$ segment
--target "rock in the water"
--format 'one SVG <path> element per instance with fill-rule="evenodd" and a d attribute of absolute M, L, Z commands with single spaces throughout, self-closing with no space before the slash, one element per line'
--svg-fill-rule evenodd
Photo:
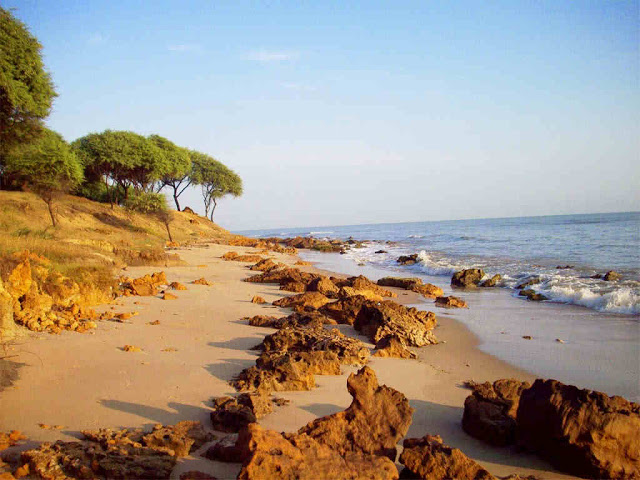
<path fill-rule="evenodd" d="M 351 405 L 344 411 L 315 420 L 299 430 L 297 435 L 307 435 L 322 444 L 326 445 L 343 456 L 360 453 L 384 456 L 394 460 L 396 456 L 396 444 L 406 433 L 411 423 L 413 410 L 404 394 L 384 385 L 379 386 L 375 373 L 370 367 L 364 367 L 355 374 L 350 375 L 347 382 L 347 388 L 353 399 Z"/>
<path fill-rule="evenodd" d="M 483 270 L 473 268 L 475 269 L 467 269 L 459 271 L 453 274 L 451 281 L 451 286 L 464 288 L 475 287 L 477 286 L 485 275 Z"/>
<path fill-rule="evenodd" d="M 401 256 L 397 259 L 397 263 L 401 265 L 412 265 L 416 263 L 418 263 L 419 259 L 418 258 L 418 254 L 412 254 L 405 256 Z"/>
<path fill-rule="evenodd" d="M 296 434 L 285 434 L 263 429 L 258 424 L 251 424 L 247 430 L 246 448 L 248 455 L 237 478 L 241 480 L 262 480 L 267 479 L 314 480 L 322 478 L 336 480 L 357 480 L 366 478 L 372 480 L 391 480 L 399 478 L 394 462 L 385 457 L 357 454 L 341 455 L 336 451 L 306 435 Z"/>
<path fill-rule="evenodd" d="M 318 292 L 306 292 L 300 294 L 282 298 L 273 302 L 273 305 L 287 308 L 288 307 L 311 307 L 317 309 L 330 302 L 331 300 L 324 295 Z"/>
<path fill-rule="evenodd" d="M 271 403 L 265 391 L 259 391 L 255 393 L 244 393 L 235 398 L 229 397 L 219 397 L 214 400 L 214 409 L 210 415 L 213 429 L 226 432 L 238 432 L 249 424 L 255 422 L 260 418 L 272 411 Z"/>
<path fill-rule="evenodd" d="M 425 435 L 422 439 L 412 438 L 405 439 L 403 443 L 404 449 L 400 457 L 400 461 L 409 472 L 403 471 L 402 478 L 433 480 L 498 480 L 477 463 L 468 457 L 460 450 L 444 445 L 440 436 Z"/>
<path fill-rule="evenodd" d="M 531 387 L 522 393 L 517 413 L 517 440 L 519 445 L 544 457 L 560 470 L 582 477 L 619 479 L 640 478 L 640 405 L 618 396 L 610 397 L 603 393 L 566 385 L 554 380 L 537 379 Z"/>
<path fill-rule="evenodd" d="M 367 301 L 361 307 L 354 323 L 354 328 L 371 339 L 374 344 L 386 336 L 395 336 L 402 340 L 406 345 L 418 347 L 438 343 L 432 330 L 436 325 L 436 317 L 432 312 L 420 311 L 415 308 L 407 308 L 392 301 L 374 302 Z"/>
<path fill-rule="evenodd" d="M 519 284 L 514 288 L 517 289 L 523 289 L 529 286 L 532 286 L 538 284 L 542 282 L 542 279 L 539 277 L 532 277 Z"/>
<path fill-rule="evenodd" d="M 606 272 L 602 278 L 606 281 L 615 281 L 620 280 L 621 276 L 620 274 L 612 270 L 607 272 Z"/>
<path fill-rule="evenodd" d="M 448 308 L 468 308 L 468 304 L 463 300 L 457 297 L 453 296 L 443 296 L 441 297 L 437 297 L 435 301 L 435 305 L 439 307 Z"/>
<path fill-rule="evenodd" d="M 376 350 L 374 356 L 379 357 L 389 357 L 411 359 L 417 358 L 417 355 L 406 347 L 402 341 L 402 340 L 395 336 L 387 336 L 378 341 L 375 346 Z"/>
<path fill-rule="evenodd" d="M 490 278 L 483 281 L 479 284 L 479 287 L 495 287 L 502 279 L 501 275 L 500 274 L 496 274 Z"/>
<path fill-rule="evenodd" d="M 549 300 L 547 299 L 549 298 L 542 294 L 538 293 L 531 289 L 524 289 L 519 292 L 519 296 L 523 296 L 527 298 L 527 300 L 534 301 L 542 301 Z"/>
<path fill-rule="evenodd" d="M 462 422 L 463 429 L 470 435 L 491 444 L 501 446 L 510 445 L 515 442 L 516 424 L 516 414 L 521 394 L 525 389 L 530 387 L 529 383 L 511 379 L 502 379 L 496 381 L 492 384 L 488 382 L 473 385 L 473 392 L 465 401 L 464 412 Z"/>

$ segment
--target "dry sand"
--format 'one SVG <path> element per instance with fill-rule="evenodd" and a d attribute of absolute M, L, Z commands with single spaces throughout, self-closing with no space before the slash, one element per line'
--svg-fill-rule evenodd
<path fill-rule="evenodd" d="M 119 312 L 140 312 L 125 323 L 101 322 L 95 332 L 80 334 L 66 331 L 60 335 L 30 334 L 9 349 L 10 359 L 24 365 L 19 371 L 19 379 L 0 393 L 0 431 L 21 430 L 32 441 L 72 440 L 80 437 L 80 430 L 104 427 L 146 427 L 157 423 L 172 424 L 182 420 L 198 420 L 209 426 L 210 398 L 235 393 L 228 382 L 233 376 L 254 363 L 256 353 L 248 349 L 274 330 L 248 326 L 241 318 L 258 314 L 287 315 L 289 311 L 268 304 L 286 294 L 275 285 L 248 283 L 240 281 L 251 274 L 245 263 L 223 261 L 219 257 L 228 250 L 253 253 L 254 249 L 211 245 L 204 248 L 183 249 L 178 252 L 189 265 L 165 268 L 168 280 L 184 283 L 189 290 L 173 292 L 179 299 L 166 301 L 155 297 L 131 297 L 118 299 L 115 305 L 101 307 Z M 461 386 L 465 380 L 488 381 L 509 377 L 532 381 L 532 375 L 482 352 L 477 348 L 477 339 L 450 315 L 440 315 L 436 335 L 447 343 L 417 349 L 419 360 L 373 358 L 370 363 L 381 382 L 405 393 L 415 410 L 408 436 L 420 437 L 428 433 L 441 435 L 446 443 L 460 449 L 498 476 L 516 473 L 544 478 L 573 478 L 555 472 L 547 463 L 509 448 L 490 447 L 466 435 L 460 427 L 464 401 L 469 392 Z M 346 389 L 346 377 L 356 368 L 344 367 L 341 376 L 316 376 L 317 388 L 307 392 L 285 392 L 277 394 L 292 401 L 261 420 L 263 426 L 280 431 L 293 431 L 315 418 L 342 410 L 349 405 L 351 398 Z M 177 479 L 181 471 L 199 469 L 223 478 L 235 478 L 240 466 L 208 461 L 195 455 L 180 461 L 172 476 Z M 160 270 L 156 267 L 130 267 L 127 276 L 138 276 Z M 213 286 L 191 285 L 191 281 L 202 277 L 214 282 Z M 397 292 L 402 303 L 416 302 L 414 295 Z M 292 264 L 297 258 L 274 253 L 276 260 Z M 261 306 L 250 302 L 254 295 L 260 295 L 269 303 Z M 126 352 L 121 349 L 126 344 L 139 346 L 142 352 Z M 344 333 L 358 336 L 351 326 L 339 326 Z M 64 427 L 58 430 L 40 428 L 40 423 Z M 160 325 L 149 325 L 159 319 Z"/>

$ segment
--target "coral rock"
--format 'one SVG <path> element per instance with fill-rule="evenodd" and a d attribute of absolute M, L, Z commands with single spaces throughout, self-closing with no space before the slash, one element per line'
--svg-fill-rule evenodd
<path fill-rule="evenodd" d="M 389 357 L 411 359 L 417 358 L 417 355 L 406 347 L 402 341 L 402 340 L 395 336 L 387 336 L 378 341 L 375 346 L 376 350 L 374 356 L 379 357 Z"/>
<path fill-rule="evenodd" d="M 457 297 L 453 296 L 442 296 L 436 298 L 435 303 L 436 306 L 446 308 L 468 308 L 468 304 L 463 300 Z"/>
<path fill-rule="evenodd" d="M 306 292 L 301 294 L 283 298 L 273 302 L 273 305 L 287 308 L 288 307 L 295 307 L 299 306 L 306 307 L 311 307 L 317 309 L 330 302 L 330 299 L 318 292 Z"/>

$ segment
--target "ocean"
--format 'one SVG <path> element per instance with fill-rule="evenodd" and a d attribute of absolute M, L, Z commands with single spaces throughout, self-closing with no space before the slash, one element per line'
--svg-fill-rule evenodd
<path fill-rule="evenodd" d="M 553 378 L 566 383 L 622 396 L 633 401 L 640 401 L 640 212 L 625 213 L 571 215 L 515 218 L 274 229 L 236 232 L 255 237 L 313 236 L 323 238 L 370 240 L 363 248 L 352 248 L 344 254 L 299 250 L 300 257 L 323 269 L 350 275 L 362 274 L 374 280 L 386 276 L 415 276 L 442 287 L 446 295 L 455 295 L 466 300 L 470 308 L 449 310 L 435 307 L 432 300 L 426 299 L 415 306 L 421 309 L 434 311 L 439 318 L 449 317 L 462 323 L 477 336 L 479 349 L 543 378 Z M 481 267 L 488 276 L 498 273 L 504 277 L 498 288 L 482 288 L 471 290 L 453 290 L 449 285 L 452 272 L 469 267 Z M 530 287 L 550 299 L 543 302 L 532 302 L 518 296 L 515 285 L 537 276 L 541 282 Z M 401 266 L 396 261 L 398 256 L 417 253 L 420 261 L 413 266 Z M 620 280 L 610 282 L 590 277 L 615 269 L 621 276 Z"/>
<path fill-rule="evenodd" d="M 260 230 L 237 232 L 247 235 L 261 237 L 277 237 L 306 236 L 373 241 L 364 248 L 349 250 L 345 256 L 358 264 L 367 264 L 405 275 L 413 273 L 449 277 L 456 271 L 466 268 L 482 268 L 488 275 L 501 274 L 503 278 L 499 286 L 511 290 L 517 295 L 514 287 L 532 277 L 539 277 L 542 282 L 530 288 L 548 297 L 551 302 L 577 305 L 601 312 L 640 315 L 640 212 L 569 215 L 492 219 L 398 223 Z M 418 253 L 420 262 L 413 267 L 399 267 L 396 262 L 397 256 Z M 591 277 L 615 269 L 622 277 L 618 282 L 609 282 Z M 388 253 L 374 253 L 382 249 Z"/>

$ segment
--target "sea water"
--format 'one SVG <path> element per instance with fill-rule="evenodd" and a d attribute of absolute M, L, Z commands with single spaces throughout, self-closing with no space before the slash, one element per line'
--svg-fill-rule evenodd
<path fill-rule="evenodd" d="M 374 280 L 384 276 L 415 276 L 444 288 L 446 295 L 454 294 L 469 302 L 469 309 L 459 310 L 434 309 L 438 316 L 451 316 L 465 324 L 479 337 L 481 349 L 539 376 L 623 396 L 635 401 L 640 400 L 640 212 L 427 222 L 258 230 L 237 232 L 256 237 L 312 236 L 318 238 L 369 240 L 362 248 L 352 248 L 342 255 L 300 250 L 302 258 L 313 261 L 321 268 L 351 275 L 363 274 Z M 463 268 L 482 268 L 488 277 L 499 272 L 503 278 L 497 289 L 453 290 L 448 286 L 452 273 Z M 541 282 L 529 287 L 549 298 L 544 302 L 530 302 L 518 296 L 515 286 L 535 277 Z M 401 266 L 396 261 L 399 256 L 417 253 L 419 262 L 411 266 Z M 622 279 L 610 282 L 590 277 L 614 269 Z M 433 300 L 426 300 L 420 308 L 434 310 Z"/>

